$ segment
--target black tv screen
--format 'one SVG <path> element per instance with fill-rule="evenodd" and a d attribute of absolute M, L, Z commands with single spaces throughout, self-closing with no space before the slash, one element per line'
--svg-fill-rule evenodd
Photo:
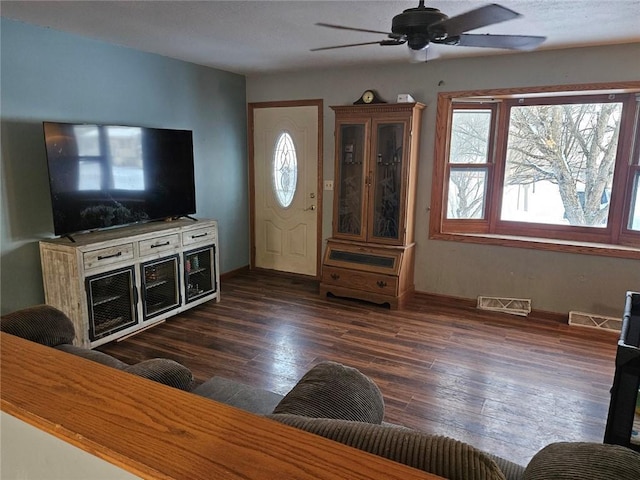
<path fill-rule="evenodd" d="M 178 217 L 194 214 L 196 210 L 192 132 L 187 130 L 178 130 L 109 125 L 44 122 L 44 129 L 55 235 L 60 235 L 106 228 L 154 220 Z"/>

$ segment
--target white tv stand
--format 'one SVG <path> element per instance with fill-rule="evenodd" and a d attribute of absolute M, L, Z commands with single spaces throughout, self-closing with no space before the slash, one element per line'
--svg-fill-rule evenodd
<path fill-rule="evenodd" d="M 164 222 L 155 222 L 96 232 L 74 235 L 72 240 L 66 237 L 39 241 L 46 303 L 55 307 L 67 314 L 74 324 L 76 332 L 75 344 L 89 349 L 138 332 L 163 321 L 169 317 L 207 301 L 220 301 L 217 221 L 211 220 L 197 220 L 182 219 Z"/>

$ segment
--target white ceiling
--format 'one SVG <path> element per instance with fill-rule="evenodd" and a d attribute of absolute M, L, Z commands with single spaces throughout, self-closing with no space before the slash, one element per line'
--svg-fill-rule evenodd
<path fill-rule="evenodd" d="M 311 68 L 334 68 L 342 66 L 384 64 L 409 61 L 407 46 L 364 46 L 311 53 L 311 48 L 351 43 L 382 40 L 385 36 L 368 33 L 336 30 L 315 26 L 316 21 L 390 32 L 392 17 L 405 9 L 417 6 L 418 0 L 396 1 L 363 0 L 347 1 L 241 1 L 11 1 L 1 0 L 0 7 L 1 16 L 111 43 L 242 74 L 290 71 Z M 640 0 L 496 0 L 499 4 L 521 13 L 524 17 L 478 30 L 472 33 L 541 35 L 548 38 L 538 50 L 625 43 L 640 42 Z M 437 59 L 510 53 L 504 50 L 431 45 L 430 52 Z M 451 17 L 491 2 L 468 0 L 426 0 L 426 6 L 437 8 Z"/>

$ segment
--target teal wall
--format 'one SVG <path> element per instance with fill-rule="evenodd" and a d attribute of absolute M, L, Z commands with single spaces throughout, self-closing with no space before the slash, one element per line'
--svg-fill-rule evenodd
<path fill-rule="evenodd" d="M 243 76 L 9 20 L 2 18 L 0 27 L 0 87 L 2 190 L 0 210 L 1 271 L 0 300 L 2 313 L 44 301 L 38 246 L 38 240 L 54 235 L 42 127 L 42 121 L 91 122 L 193 130 L 196 184 L 197 217 L 218 219 L 219 223 L 221 272 L 225 272 L 247 265 L 249 261 L 249 234 L 245 80 Z"/>

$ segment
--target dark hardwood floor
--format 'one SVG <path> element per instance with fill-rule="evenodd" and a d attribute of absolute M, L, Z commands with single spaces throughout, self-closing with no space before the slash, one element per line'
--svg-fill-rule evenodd
<path fill-rule="evenodd" d="M 316 282 L 248 271 L 221 282 L 222 302 L 204 304 L 137 335 L 98 348 L 130 363 L 153 357 L 169 357 L 192 369 L 199 383 L 215 375 L 285 394 L 310 367 L 322 360 L 334 360 L 357 368 L 377 381 L 386 401 L 386 420 L 430 432 L 450 436 L 523 465 L 542 447 L 554 441 L 602 441 L 612 384 L 617 334 L 563 324 L 552 321 L 476 310 L 468 306 L 455 307 L 445 301 L 439 303 L 426 296 L 416 295 L 404 310 L 394 311 L 358 301 L 320 298 Z"/>

